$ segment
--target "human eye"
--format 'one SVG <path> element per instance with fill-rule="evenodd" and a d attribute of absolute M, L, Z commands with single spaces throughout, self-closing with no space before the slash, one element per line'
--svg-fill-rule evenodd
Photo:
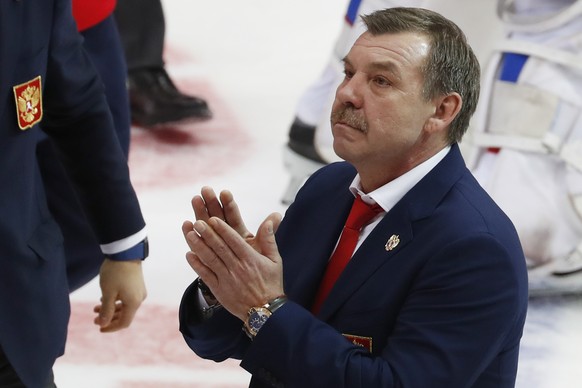
<path fill-rule="evenodd" d="M 353 71 L 347 68 L 344 68 L 344 71 L 343 71 L 345 79 L 351 79 L 353 77 L 354 73 Z"/>
<path fill-rule="evenodd" d="M 373 78 L 373 82 L 377 85 L 381 87 L 384 87 L 389 86 L 392 84 L 389 79 L 384 76 L 376 76 Z"/>

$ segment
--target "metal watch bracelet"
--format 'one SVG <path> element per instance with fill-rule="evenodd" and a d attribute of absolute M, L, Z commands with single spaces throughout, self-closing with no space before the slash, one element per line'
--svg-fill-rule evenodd
<path fill-rule="evenodd" d="M 196 286 L 200 291 L 204 299 L 204 300 L 210 305 L 206 307 L 202 307 L 201 311 L 202 319 L 206 320 L 212 317 L 216 311 L 221 310 L 222 306 L 217 300 L 214 296 L 211 291 L 205 283 L 199 278 L 195 280 Z"/>

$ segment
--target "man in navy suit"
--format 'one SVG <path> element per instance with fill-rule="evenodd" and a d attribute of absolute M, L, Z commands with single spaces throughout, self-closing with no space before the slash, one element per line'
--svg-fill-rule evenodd
<path fill-rule="evenodd" d="M 71 178 L 79 189 L 79 196 L 106 258 L 100 269 L 101 301 L 95 308 L 95 322 L 103 332 L 115 331 L 129 326 L 146 293 L 140 261 L 147 256 L 147 241 L 144 220 L 134 191 L 130 183 L 127 163 L 114 131 L 110 112 L 105 98 L 102 83 L 81 45 L 81 39 L 72 16 L 70 0 L 13 0 L 0 2 L 0 179 L 3 183 L 0 212 L 0 386 L 42 388 L 53 387 L 52 367 L 57 357 L 63 354 L 70 310 L 68 296 L 68 287 L 62 234 L 48 207 L 36 152 L 38 142 L 42 139 L 41 127 L 56 147 Z"/>
<path fill-rule="evenodd" d="M 181 330 L 188 345 L 201 357 L 217 361 L 232 358 L 242 359 L 241 366 L 252 374 L 251 387 L 407 387 L 429 388 L 491 387 L 514 387 L 520 342 L 527 309 L 527 275 L 523 254 L 514 226 L 468 172 L 457 145 L 466 130 L 477 103 L 479 91 L 479 64 L 459 27 L 433 11 L 410 8 L 391 8 L 363 17 L 367 27 L 344 59 L 345 78 L 337 90 L 331 118 L 335 152 L 345 161 L 319 169 L 303 186 L 281 222 L 277 213 L 267 217 L 253 237 L 246 228 L 231 194 L 224 190 L 218 199 L 210 187 L 192 200 L 197 222 L 184 222 L 183 231 L 190 249 L 186 259 L 199 277 L 185 292 L 180 309 Z M 356 199 L 381 207 L 380 213 L 360 229 L 356 249 L 319 308 L 315 306 L 324 280 L 348 229 L 341 230 Z"/>

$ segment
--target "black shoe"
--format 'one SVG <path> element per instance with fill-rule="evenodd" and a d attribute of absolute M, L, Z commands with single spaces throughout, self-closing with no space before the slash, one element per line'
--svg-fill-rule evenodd
<path fill-rule="evenodd" d="M 134 124 L 145 127 L 150 127 L 173 123 L 196 120 L 205 120 L 211 118 L 212 114 L 206 102 L 200 98 L 183 94 L 176 88 L 164 68 L 148 68 L 128 73 L 128 87 L 132 120 Z"/>
<path fill-rule="evenodd" d="M 315 133 L 316 127 L 311 125 L 306 124 L 296 117 L 289 131 L 289 140 L 287 145 L 291 150 L 300 155 L 317 163 L 326 163 L 318 153 L 315 147 Z"/>

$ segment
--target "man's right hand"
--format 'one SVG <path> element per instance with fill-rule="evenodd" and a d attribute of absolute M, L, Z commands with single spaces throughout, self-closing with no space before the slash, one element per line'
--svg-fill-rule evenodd
<path fill-rule="evenodd" d="M 207 223 L 211 217 L 216 217 L 224 221 L 251 245 L 257 252 L 262 253 L 259 245 L 256 241 L 255 235 L 249 231 L 242 219 L 238 206 L 231 192 L 227 190 L 220 191 L 220 197 L 217 196 L 212 188 L 208 186 L 204 186 L 201 190 L 201 195 L 194 196 L 191 202 L 194 212 L 196 220 L 200 220 Z M 275 233 L 281 221 L 281 216 L 275 213 L 268 215 L 266 220 L 270 219 L 273 223 Z M 185 221 L 182 226 L 182 230 L 185 237 L 190 232 L 194 229 L 192 221 Z"/>
<path fill-rule="evenodd" d="M 220 192 L 219 199 L 212 188 L 208 186 L 204 186 L 201 190 L 201 195 L 194 196 L 191 202 L 195 215 L 196 220 L 201 220 L 207 222 L 212 217 L 217 217 L 224 221 L 236 231 L 245 239 L 255 237 L 247 228 L 243 221 L 237 204 L 234 200 L 232 193 L 226 189 Z"/>

